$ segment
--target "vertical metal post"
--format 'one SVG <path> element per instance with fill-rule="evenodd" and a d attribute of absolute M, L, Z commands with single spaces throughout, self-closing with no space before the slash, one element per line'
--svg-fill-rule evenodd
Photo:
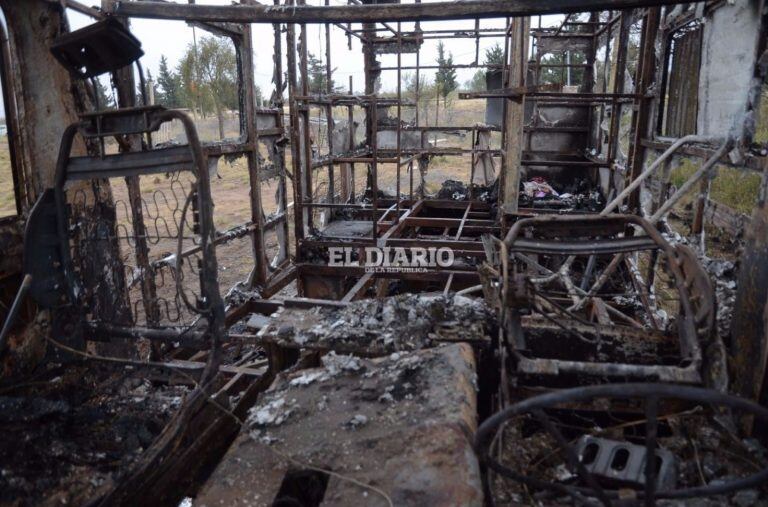
<path fill-rule="evenodd" d="M 639 107 L 633 116 L 634 136 L 629 150 L 630 170 L 630 182 L 642 173 L 645 151 L 641 141 L 647 135 L 653 102 L 651 98 L 644 97 L 646 93 L 656 80 L 656 72 L 655 43 L 660 21 L 660 7 L 655 8 L 649 8 L 643 23 L 643 33 L 641 39 L 641 50 L 638 65 L 638 82 L 637 89 L 642 96 L 639 100 Z M 640 190 L 639 188 L 630 195 L 628 203 L 630 210 L 639 210 Z"/>
<path fill-rule="evenodd" d="M 401 199 L 400 192 L 401 185 L 400 178 L 400 171 L 402 151 L 401 146 L 401 129 L 402 117 L 401 104 L 402 100 L 401 79 L 401 63 L 402 41 L 401 23 L 397 22 L 397 42 L 398 46 L 397 61 L 397 138 L 396 142 L 397 146 L 396 181 L 396 204 L 395 223 L 399 222 L 400 216 L 400 203 Z"/>
<path fill-rule="evenodd" d="M 378 106 L 377 97 L 374 93 L 372 100 L 369 104 L 372 121 L 372 135 L 371 139 L 372 147 L 372 159 L 371 170 L 372 176 L 371 180 L 372 202 L 372 235 L 375 240 L 378 236 L 378 183 L 377 179 L 378 175 L 378 144 L 377 140 L 378 120 Z"/>
<path fill-rule="evenodd" d="M 283 131 L 284 125 L 283 112 L 284 108 L 283 93 L 283 78 L 282 47 L 281 24 L 273 24 L 274 38 L 274 65 L 273 82 L 275 87 L 271 102 L 271 107 L 276 108 L 278 112 L 276 120 L 278 128 Z M 287 257 L 289 248 L 288 246 L 289 228 L 287 213 L 287 195 L 285 169 L 285 148 L 279 144 L 276 146 L 278 162 L 281 172 L 279 176 L 278 191 L 278 213 L 284 215 L 278 226 L 282 232 L 277 235 L 280 249 Z M 281 0 L 273 0 L 275 5 L 279 5 Z"/>
<path fill-rule="evenodd" d="M 302 207 L 306 212 L 305 218 L 307 227 L 310 233 L 314 230 L 313 217 L 313 209 L 306 205 L 313 203 L 314 198 L 312 185 L 313 179 L 312 143 L 310 117 L 310 108 L 308 103 L 304 103 L 300 111 L 303 125 L 304 173 L 304 192 L 305 200 Z M 300 29 L 300 67 L 302 95 L 306 97 L 309 93 L 308 58 L 308 51 L 307 26 L 304 22 Z M 305 0 L 299 0 L 299 5 L 305 5 Z"/>
<path fill-rule="evenodd" d="M 329 201 L 331 203 L 335 202 L 335 190 L 333 152 L 332 134 L 334 125 L 333 116 L 333 103 L 329 100 L 326 105 L 326 129 L 327 133 L 329 157 L 328 172 L 328 183 L 329 187 L 328 191 Z M 330 28 L 329 24 L 325 22 L 326 68 L 326 92 L 329 96 L 333 92 L 331 61 Z M 329 0 L 325 0 L 325 5 L 329 6 Z"/>
<path fill-rule="evenodd" d="M 347 105 L 348 121 L 348 125 L 349 147 L 352 151 L 355 147 L 355 134 L 353 107 L 352 105 Z M 355 167 L 354 163 L 349 163 L 349 185 L 350 189 L 348 201 L 354 202 L 355 198 Z M 351 74 L 349 77 L 349 94 L 353 95 L 353 78 Z"/>
<path fill-rule="evenodd" d="M 294 234 L 296 241 L 295 249 L 297 260 L 301 260 L 301 253 L 298 245 L 304 237 L 304 223 L 303 219 L 304 209 L 304 195 L 302 183 L 301 144 L 299 122 L 298 105 L 296 99 L 298 85 L 296 71 L 297 62 L 296 55 L 296 44 L 295 23 L 287 24 L 286 41 L 287 72 L 289 96 L 290 136 L 291 154 L 293 174 L 294 200 Z M 286 5 L 293 5 L 295 0 L 286 0 Z"/>
<path fill-rule="evenodd" d="M 499 207 L 500 214 L 517 212 L 518 206 L 522 151 L 524 116 L 524 98 L 517 103 L 507 99 L 505 108 L 504 127 L 505 132 L 504 141 L 504 157 L 502 165 L 503 179 L 503 205 Z M 507 32 L 512 43 L 508 60 L 509 69 L 507 73 L 506 87 L 525 86 L 528 41 L 530 28 L 530 17 L 517 17 L 512 20 L 510 28 Z"/>
<path fill-rule="evenodd" d="M 630 26 L 632 18 L 632 11 L 621 11 L 619 23 L 620 23 L 619 38 L 617 45 L 617 53 L 613 92 L 616 93 L 623 93 L 624 89 L 626 69 L 626 61 L 629 33 Z M 609 136 L 609 143 L 608 160 L 610 164 L 617 156 L 620 125 L 621 106 L 614 98 L 611 103 L 611 118 Z"/>
<path fill-rule="evenodd" d="M 264 216 L 261 197 L 259 145 L 259 139 L 256 116 L 256 108 L 254 92 L 255 88 L 254 77 L 252 36 L 250 24 L 242 24 L 242 36 L 239 47 L 241 65 L 242 89 L 244 100 L 245 132 L 249 147 L 246 157 L 249 174 L 251 207 L 251 220 L 255 227 L 251 234 L 253 252 L 255 263 L 249 281 L 250 287 L 263 287 L 266 283 L 268 272 L 267 268 L 268 264 L 264 239 Z"/>
<path fill-rule="evenodd" d="M 153 267 L 148 259 L 150 251 L 147 241 L 147 231 L 143 216 L 143 210 L 139 176 L 130 176 L 125 178 L 130 205 L 131 217 L 135 238 L 135 255 L 137 267 L 146 275 L 141 277 L 142 302 L 144 307 L 147 325 L 152 326 L 160 325 L 160 310 L 157 303 L 157 290 Z M 128 66 L 117 71 L 114 76 L 117 90 L 118 108 L 129 108 L 136 106 L 136 97 L 135 93 L 136 85 L 132 67 Z M 128 139 L 127 146 L 123 146 L 122 150 L 134 152 L 142 151 L 142 139 L 140 135 L 130 135 Z M 155 343 L 151 345 L 151 354 L 153 358 L 159 357 L 160 349 Z M 128 27 L 128 19 L 120 19 L 123 24 Z M 178 231 L 180 236 L 184 231 Z M 129 307 L 128 312 L 133 311 Z M 137 318 L 134 314 L 133 319 Z"/>

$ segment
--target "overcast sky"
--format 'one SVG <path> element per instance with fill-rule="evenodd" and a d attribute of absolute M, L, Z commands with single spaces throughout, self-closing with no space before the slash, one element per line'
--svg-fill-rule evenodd
<path fill-rule="evenodd" d="M 175 67 L 193 38 L 193 29 L 183 22 L 137 19 L 131 19 L 131 31 L 141 41 L 145 56 L 141 59 L 144 66 L 156 77 L 161 56 L 165 55 L 171 67 Z M 359 40 L 353 36 L 352 50 L 348 50 L 347 37 L 341 29 L 331 26 L 331 56 L 334 82 L 346 88 L 351 74 L 356 92 L 362 92 L 364 83 L 363 60 Z M 273 52 L 273 33 L 271 24 L 253 25 L 255 61 L 255 81 L 267 97 L 272 90 Z M 475 42 L 471 39 L 446 39 L 444 43 L 447 51 L 452 53 L 455 63 L 472 63 L 475 55 Z M 308 25 L 309 51 L 325 62 L 325 29 L 323 25 Z M 474 28 L 474 20 L 422 23 L 422 29 L 470 30 Z M 420 58 L 421 65 L 434 65 L 437 54 L 437 40 L 427 40 L 422 47 Z M 91 24 L 93 19 L 69 10 L 69 17 L 72 30 Z M 397 74 L 393 71 L 385 71 L 382 75 L 382 86 L 385 91 L 396 90 Z M 497 42 L 502 43 L 502 38 L 482 38 L 480 44 L 480 61 L 482 62 L 485 49 Z M 457 69 L 458 79 L 461 84 L 472 78 L 477 69 Z M 397 55 L 383 55 L 379 57 L 383 67 L 395 67 Z M 481 28 L 503 27 L 504 20 L 481 20 Z M 544 16 L 542 25 L 547 26 L 557 25 L 563 16 Z M 415 65 L 415 54 L 402 54 L 402 65 Z M 197 4 L 232 4 L 231 0 L 198 0 Z M 421 80 L 434 78 L 435 70 L 424 70 L 421 74 Z M 402 30 L 413 30 L 413 23 L 402 23 Z M 331 0 L 331 5 L 346 5 L 346 0 Z M 322 5 L 324 0 L 307 0 L 309 4 Z M 195 35 L 199 38 L 207 34 L 198 28 Z M 535 27 L 538 22 L 537 18 L 531 22 Z M 437 0 L 422 0 L 426 3 Z"/>

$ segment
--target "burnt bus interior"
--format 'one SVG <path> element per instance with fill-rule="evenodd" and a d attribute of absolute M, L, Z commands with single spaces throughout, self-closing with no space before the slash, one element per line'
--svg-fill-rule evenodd
<path fill-rule="evenodd" d="M 768 502 L 768 338 L 765 321 L 768 298 L 767 114 L 760 115 L 768 67 L 766 3 L 761 0 L 476 0 L 216 1 L 106 0 L 95 6 L 76 0 L 1 0 L 0 75 L 8 147 L 2 187 L 11 205 L 0 222 L 0 505 L 382 505 L 760 505 Z M 190 107 L 178 106 L 153 79 L 148 56 L 162 49 L 144 43 L 133 29 L 150 19 L 171 36 L 178 27 L 194 29 Z M 224 107 L 221 68 L 206 67 L 206 44 L 213 39 L 226 49 L 233 89 Z M 731 188 L 749 208 L 742 212 L 717 199 L 727 174 L 755 182 L 753 193 L 737 181 Z M 209 116 L 202 109 L 203 72 L 212 91 Z M 475 73 L 477 86 L 456 86 L 456 72 Z M 444 59 L 444 41 L 465 49 Z"/>

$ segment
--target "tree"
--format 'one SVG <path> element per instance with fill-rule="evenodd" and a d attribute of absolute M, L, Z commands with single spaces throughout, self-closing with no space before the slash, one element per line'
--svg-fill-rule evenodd
<path fill-rule="evenodd" d="M 309 92 L 316 94 L 327 93 L 327 81 L 326 68 L 322 61 L 311 53 L 308 53 L 307 64 Z M 331 75 L 330 88 L 332 92 L 338 90 Z M 331 74 L 334 73 L 332 69 Z"/>
<path fill-rule="evenodd" d="M 504 62 L 504 50 L 498 42 L 491 47 L 486 49 L 485 52 L 484 64 L 489 65 L 502 65 Z"/>
<path fill-rule="evenodd" d="M 156 102 L 170 108 L 178 108 L 182 106 L 181 99 L 181 93 L 180 89 L 181 85 L 179 74 L 173 72 L 168 66 L 166 57 L 162 54 L 160 62 L 157 80 L 158 92 L 156 95 Z"/>
<path fill-rule="evenodd" d="M 437 59 L 438 69 L 435 76 L 435 82 L 438 88 L 439 92 L 443 97 L 445 106 L 448 95 L 455 90 L 458 86 L 456 71 L 453 67 L 453 58 L 450 51 L 446 58 L 445 49 L 441 40 L 438 45 L 438 55 Z"/>
<path fill-rule="evenodd" d="M 234 48 L 224 39 L 212 36 L 201 38 L 196 47 L 190 44 L 185 55 L 180 62 L 178 70 L 181 80 L 182 100 L 188 104 L 196 104 L 202 114 L 214 110 L 218 119 L 219 134 L 221 138 L 225 137 L 224 128 L 224 113 L 226 109 L 237 109 L 239 104 L 237 77 L 237 64 Z"/>
<path fill-rule="evenodd" d="M 95 90 L 96 95 L 98 104 L 97 107 L 100 110 L 111 109 L 115 108 L 115 102 L 113 96 L 104 84 L 99 78 L 94 78 Z"/>
<path fill-rule="evenodd" d="M 153 96 L 156 104 L 158 103 L 159 91 L 158 85 L 152 75 L 151 70 L 148 70 L 145 82 L 145 89 L 143 94 L 140 81 L 136 86 L 136 99 L 135 103 L 138 105 L 148 105 Z M 145 96 L 148 104 L 145 104 L 144 98 Z M 148 90 L 152 87 L 152 93 Z"/>
<path fill-rule="evenodd" d="M 264 99 L 263 94 L 261 89 L 259 85 L 254 84 L 254 101 L 256 106 L 259 107 L 263 107 L 264 105 Z"/>
<path fill-rule="evenodd" d="M 504 61 L 504 51 L 499 43 L 495 43 L 493 46 L 485 49 L 484 65 L 503 65 Z M 478 70 L 471 79 L 465 83 L 465 88 L 469 91 L 485 91 L 487 88 L 486 74 L 489 68 Z"/>
<path fill-rule="evenodd" d="M 549 67 L 545 65 L 565 65 L 569 60 L 571 65 L 585 64 L 585 58 L 583 53 L 579 52 L 571 52 L 570 57 L 566 56 L 566 52 L 558 52 L 545 55 L 541 60 L 542 66 L 539 76 L 539 84 L 568 84 L 568 69 L 565 67 Z M 582 85 L 584 77 L 584 67 L 572 68 L 570 70 L 570 84 L 575 85 Z"/>
<path fill-rule="evenodd" d="M 467 81 L 464 85 L 464 90 L 471 92 L 476 92 L 485 91 L 487 86 L 486 81 L 486 70 L 477 70 L 471 79 Z"/>

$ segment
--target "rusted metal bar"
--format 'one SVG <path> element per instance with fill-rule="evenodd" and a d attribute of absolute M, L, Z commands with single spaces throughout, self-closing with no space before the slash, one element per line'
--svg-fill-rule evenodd
<path fill-rule="evenodd" d="M 26 206 L 33 204 L 27 200 L 31 196 L 28 190 L 30 182 L 25 174 L 21 155 L 20 144 L 21 135 L 18 123 L 18 116 L 15 112 L 15 106 L 16 98 L 13 92 L 14 87 L 12 81 L 14 75 L 8 35 L 4 24 L 0 24 L 0 86 L 2 95 L 4 115 L 6 119 L 6 137 L 8 145 L 14 194 L 17 214 L 21 216 Z"/>
<path fill-rule="evenodd" d="M 162 19 L 175 19 L 189 21 L 226 21 L 252 23 L 362 23 L 422 21 L 532 16 L 542 14 L 575 13 L 610 9 L 614 10 L 683 3 L 679 0 L 571 0 L 567 3 L 557 0 L 476 0 L 460 2 L 443 1 L 426 4 L 381 4 L 334 6 L 299 6 L 227 5 L 212 5 L 151 2 L 135 2 L 119 0 L 114 3 L 113 13 L 122 16 Z"/>
<path fill-rule="evenodd" d="M 478 134 L 476 129 L 471 129 L 471 144 L 473 151 L 471 154 L 470 169 L 469 192 L 470 192 L 469 196 L 470 202 L 474 197 L 474 185 L 475 176 L 476 154 L 474 150 L 477 146 L 477 142 Z"/>
<path fill-rule="evenodd" d="M 32 284 L 32 275 L 28 274 L 25 274 L 20 285 L 12 304 L 7 314 L 6 318 L 0 331 L 0 357 L 5 351 L 8 334 L 13 327 L 20 311 L 24 300 Z"/>
<path fill-rule="evenodd" d="M 630 11 L 620 12 L 620 27 L 616 49 L 617 53 L 613 93 L 623 93 L 624 89 L 626 70 L 626 60 L 632 15 Z M 616 159 L 619 146 L 618 139 L 620 126 L 621 106 L 613 100 L 611 110 L 611 118 L 609 130 L 607 159 L 610 163 Z"/>
<path fill-rule="evenodd" d="M 279 256 L 274 260 L 279 263 L 289 256 L 289 222 L 286 217 L 288 200 L 287 192 L 285 147 L 277 143 L 276 148 L 277 163 L 281 171 L 278 177 L 278 206 L 277 213 L 282 214 L 284 218 L 280 223 L 280 227 L 277 234 L 277 239 L 279 247 Z M 274 65 L 273 76 L 274 90 L 269 105 L 276 110 L 275 118 L 276 126 L 280 136 L 284 135 L 285 129 L 284 125 L 283 72 L 283 57 L 281 28 L 280 24 L 273 24 L 273 31 L 274 36 L 273 57 Z M 275 5 L 279 5 L 280 0 L 273 0 Z M 265 132 L 263 130 L 259 133 L 263 136 Z"/>
<path fill-rule="evenodd" d="M 377 242 L 380 245 L 385 245 L 390 239 L 399 235 L 406 226 L 405 222 L 409 217 L 417 215 L 424 207 L 424 200 L 420 200 L 411 204 L 409 209 L 401 216 L 400 216 L 397 224 L 389 229 L 381 236 Z"/>
<path fill-rule="evenodd" d="M 501 213 L 513 213 L 517 211 L 519 197 L 520 175 L 520 164 L 523 148 L 523 118 L 524 112 L 522 101 L 518 103 L 507 100 L 505 104 L 505 132 L 503 150 L 505 155 L 502 160 L 503 186 L 501 190 L 502 204 L 499 208 Z M 510 27 L 511 31 L 510 36 L 512 47 L 507 61 L 509 68 L 505 83 L 506 88 L 525 87 L 525 82 L 527 70 L 528 41 L 530 30 L 530 18 L 513 18 Z"/>
<path fill-rule="evenodd" d="M 325 105 L 329 104 L 336 105 L 354 105 L 362 107 L 370 107 L 369 105 L 375 97 L 366 95 L 314 94 L 310 95 L 302 95 L 295 98 L 302 103 L 303 107 L 308 104 L 313 105 Z M 396 99 L 376 96 L 377 103 L 381 106 L 392 106 L 396 105 Z M 415 104 L 408 102 L 400 104 L 406 106 L 414 106 Z"/>
<path fill-rule="evenodd" d="M 552 35 L 554 36 L 558 36 L 568 22 L 572 15 L 573 14 L 567 14 L 561 23 Z"/>
<path fill-rule="evenodd" d="M 759 172 L 764 171 L 764 159 L 750 154 L 745 154 L 744 158 L 735 164 L 727 157 L 722 159 L 720 163 L 736 169 Z M 681 155 L 688 156 L 700 159 L 707 159 L 714 155 L 715 149 L 706 146 L 692 145 L 681 146 L 677 151 Z M 667 138 L 662 138 L 648 139 L 646 138 L 641 140 L 642 146 L 657 151 L 663 151 L 669 148 L 676 140 Z"/>
<path fill-rule="evenodd" d="M 312 161 L 313 157 L 310 118 L 310 112 L 309 108 L 300 108 L 303 128 L 303 154 L 304 170 L 303 174 L 304 178 L 304 202 L 312 202 L 314 198 L 312 185 L 313 181 Z M 309 91 L 308 52 L 308 35 L 306 23 L 300 26 L 300 47 L 299 45 L 300 57 L 299 67 L 301 78 L 301 87 L 303 95 L 308 95 Z M 313 214 L 310 212 L 305 215 L 306 225 L 310 235 L 314 230 L 314 225 Z M 305 0 L 296 0 L 301 7 L 305 4 Z M 296 151 L 294 148 L 294 155 Z"/>
<path fill-rule="evenodd" d="M 250 194 L 251 222 L 256 226 L 251 235 L 251 239 L 254 262 L 253 269 L 248 280 L 249 287 L 263 287 L 267 280 L 268 266 L 264 236 L 264 216 L 261 195 L 261 166 L 259 152 L 259 132 L 257 124 L 256 112 L 253 57 L 253 39 L 250 25 L 245 25 L 241 27 L 242 36 L 238 39 L 233 39 L 238 48 L 241 65 L 241 92 L 244 99 L 243 103 L 245 120 L 244 131 L 251 148 L 246 155 L 247 165 L 249 174 Z"/>
<path fill-rule="evenodd" d="M 330 26 L 327 22 L 325 25 L 325 52 L 326 60 L 325 64 L 326 82 L 326 93 L 331 94 L 333 90 L 331 58 Z M 334 125 L 333 112 L 333 108 L 332 104 L 327 104 L 325 109 L 326 115 L 326 129 L 328 149 L 329 155 L 333 156 L 333 145 L 332 134 Z M 328 164 L 328 192 L 329 200 L 332 204 L 335 199 L 335 183 L 334 164 Z M 329 6 L 329 0 L 325 0 L 325 5 Z"/>
<path fill-rule="evenodd" d="M 641 50 L 638 65 L 638 73 L 639 77 L 638 88 L 641 94 L 645 94 L 656 80 L 655 49 L 656 36 L 660 22 L 660 8 L 652 8 L 647 11 L 643 24 L 643 34 L 641 38 Z M 645 150 L 640 141 L 649 135 L 652 99 L 644 96 L 638 103 L 638 107 L 633 113 L 634 136 L 630 146 L 628 158 L 630 166 L 630 181 L 638 176 L 642 172 Z M 631 195 L 628 203 L 631 210 L 639 209 L 640 194 L 638 189 Z"/>
<path fill-rule="evenodd" d="M 345 303 L 352 302 L 364 292 L 370 285 L 374 281 L 372 273 L 365 273 L 345 295 L 341 301 Z"/>
<path fill-rule="evenodd" d="M 372 135 L 370 140 L 372 149 L 371 174 L 371 195 L 373 210 L 372 234 L 374 239 L 378 237 L 378 223 L 375 217 L 377 212 L 378 204 L 378 143 L 377 139 L 378 127 L 378 107 L 375 99 L 369 112 L 372 117 L 371 125 L 372 131 Z"/>
<path fill-rule="evenodd" d="M 654 223 L 663 218 L 666 213 L 670 211 L 675 204 L 698 182 L 711 171 L 721 158 L 727 154 L 734 145 L 733 139 L 728 138 L 715 153 L 712 157 L 703 164 L 694 174 L 689 177 L 683 185 L 676 191 L 674 195 L 667 199 L 657 211 L 653 215 L 649 220 Z"/>
<path fill-rule="evenodd" d="M 594 34 L 596 38 L 600 37 L 607 29 L 609 32 L 608 38 L 610 39 L 610 32 L 614 24 L 620 20 L 620 14 L 611 18 L 598 29 Z"/>
<path fill-rule="evenodd" d="M 137 267 L 146 275 L 141 277 L 141 283 L 142 301 L 145 312 L 147 324 L 151 326 L 158 326 L 160 319 L 160 310 L 157 304 L 157 288 L 152 266 L 149 261 L 149 247 L 147 241 L 147 229 L 144 220 L 139 176 L 127 176 L 125 180 L 130 204 L 131 219 L 135 236 L 135 243 L 134 252 Z M 136 85 L 132 67 L 126 67 L 115 72 L 113 76 L 117 91 L 118 106 L 123 109 L 136 106 Z M 139 134 L 127 136 L 127 143 L 121 145 L 121 151 L 136 152 L 142 152 L 142 140 Z M 159 353 L 159 349 L 153 348 L 153 360 Z M 120 22 L 128 28 L 128 21 L 120 18 Z"/>
<path fill-rule="evenodd" d="M 479 64 L 472 63 L 468 64 L 455 64 L 445 67 L 453 69 L 470 69 L 477 68 L 481 69 L 483 68 L 490 69 L 501 68 L 502 64 Z M 442 68 L 440 65 L 424 65 L 419 67 L 420 70 L 436 70 Z M 397 66 L 380 67 L 380 71 L 395 71 L 399 68 Z M 405 65 L 400 68 L 400 70 L 416 70 L 418 66 L 412 65 Z"/>
<path fill-rule="evenodd" d="M 402 98 L 401 73 L 402 36 L 401 31 L 401 22 L 397 23 L 397 43 L 398 47 L 397 58 L 397 110 L 397 131 L 396 148 L 398 161 L 402 159 L 402 143 L 401 139 L 402 123 L 402 113 L 401 102 Z M 396 199 L 397 203 L 396 210 L 396 221 L 400 219 L 400 210 L 401 190 L 400 171 L 401 163 L 398 163 L 396 169 Z"/>
<path fill-rule="evenodd" d="M 621 193 L 605 206 L 602 212 L 604 214 L 608 213 L 619 207 L 626 197 L 630 195 L 648 178 L 670 157 L 678 150 L 687 144 L 694 143 L 704 143 L 721 142 L 723 139 L 704 136 L 688 135 L 677 140 L 667 147 L 666 151 L 659 156 L 650 166 L 641 173 L 635 176 L 630 183 Z"/>
<path fill-rule="evenodd" d="M 348 162 L 343 173 L 343 180 L 347 190 L 344 197 L 345 202 L 353 202 L 354 200 L 355 192 L 354 163 Z M 355 131 L 353 110 L 351 105 L 347 107 L 348 144 L 348 149 L 354 149 L 355 145 Z M 353 79 L 351 75 L 349 77 L 349 94 L 352 95 L 353 91 Z"/>
<path fill-rule="evenodd" d="M 462 218 L 456 234 L 453 240 L 458 240 L 460 239 L 465 226 L 467 222 L 468 217 L 472 207 L 471 201 L 468 205 L 466 210 Z"/>
<path fill-rule="evenodd" d="M 67 7 L 77 12 L 91 17 L 98 20 L 102 19 L 106 16 L 102 11 L 92 7 L 87 6 L 82 3 L 75 0 L 47 0 L 52 2 L 59 3 L 63 2 Z"/>
<path fill-rule="evenodd" d="M 301 206 L 305 201 L 302 185 L 302 168 L 300 152 L 301 140 L 300 136 L 298 106 L 296 98 L 298 89 L 296 70 L 297 63 L 296 58 L 296 43 L 295 24 L 291 23 L 286 26 L 286 43 L 287 73 L 289 97 L 290 132 L 290 142 L 292 153 L 291 157 L 293 173 L 292 178 L 296 205 L 294 209 L 294 234 L 296 241 L 296 254 L 300 261 L 300 251 L 297 244 L 304 238 L 304 212 Z M 295 0 L 286 0 L 287 5 L 293 5 Z"/>

